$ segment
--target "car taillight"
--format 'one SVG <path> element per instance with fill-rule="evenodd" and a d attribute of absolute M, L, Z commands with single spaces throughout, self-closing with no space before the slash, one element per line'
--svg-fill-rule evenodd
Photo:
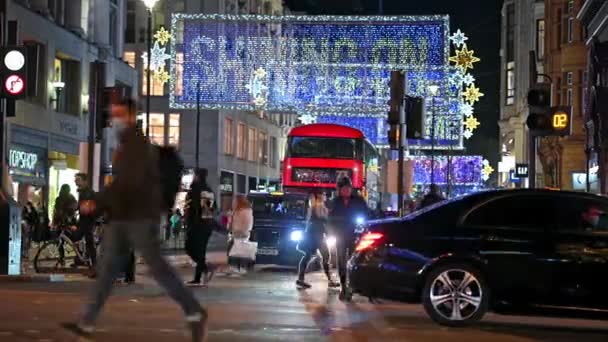
<path fill-rule="evenodd" d="M 358 252 L 368 249 L 375 246 L 382 239 L 384 235 L 380 233 L 376 233 L 368 232 L 363 235 L 360 240 L 355 249 Z"/>

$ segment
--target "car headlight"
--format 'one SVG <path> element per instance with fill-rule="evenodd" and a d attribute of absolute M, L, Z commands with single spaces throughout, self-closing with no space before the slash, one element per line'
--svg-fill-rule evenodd
<path fill-rule="evenodd" d="M 326 243 L 329 248 L 331 248 L 335 247 L 336 243 L 336 237 L 332 236 L 328 236 L 326 239 Z"/>
<path fill-rule="evenodd" d="M 357 225 L 363 225 L 365 222 L 365 218 L 361 216 L 357 217 L 355 221 Z"/>
<path fill-rule="evenodd" d="M 291 232 L 290 236 L 290 240 L 293 241 L 298 242 L 302 240 L 303 236 L 303 232 L 300 230 L 295 230 Z"/>

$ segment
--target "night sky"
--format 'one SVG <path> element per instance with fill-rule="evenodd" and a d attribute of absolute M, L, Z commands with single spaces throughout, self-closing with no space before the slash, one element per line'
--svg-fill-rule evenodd
<path fill-rule="evenodd" d="M 396 15 L 448 14 L 450 18 L 450 24 L 452 33 L 459 28 L 469 37 L 467 45 L 470 49 L 475 50 L 475 55 L 481 58 L 481 62 L 475 64 L 475 68 L 471 73 L 476 79 L 476 84 L 485 95 L 475 106 L 475 114 L 481 123 L 474 136 L 465 143 L 466 149 L 466 154 L 480 154 L 489 159 L 496 170 L 499 156 L 498 129 L 497 122 L 499 118 L 500 60 L 499 54 L 500 44 L 500 12 L 502 0 L 494 0 L 384 0 L 383 5 L 383 14 Z M 359 14 L 363 15 L 378 14 L 378 0 L 285 0 L 285 4 L 293 11 L 301 11 L 311 14 Z"/>

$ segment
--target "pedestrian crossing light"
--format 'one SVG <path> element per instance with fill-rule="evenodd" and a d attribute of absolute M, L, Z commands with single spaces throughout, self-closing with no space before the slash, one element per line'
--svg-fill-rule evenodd
<path fill-rule="evenodd" d="M 1 63 L 0 73 L 2 80 L 2 94 L 5 98 L 12 99 L 23 99 L 27 94 L 27 59 L 26 61 L 27 52 L 25 47 L 6 47 L 1 49 Z"/>
<path fill-rule="evenodd" d="M 550 84 L 541 83 L 533 85 L 528 93 L 528 98 L 529 114 L 527 120 L 527 126 L 532 133 L 537 136 L 566 136 L 571 134 L 571 107 L 567 106 L 563 106 L 551 107 L 551 91 Z"/>

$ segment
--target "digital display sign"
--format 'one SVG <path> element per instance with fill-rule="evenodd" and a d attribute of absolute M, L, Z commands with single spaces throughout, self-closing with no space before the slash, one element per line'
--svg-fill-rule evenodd
<path fill-rule="evenodd" d="M 387 108 L 390 70 L 401 69 L 411 71 L 436 73 L 437 82 L 448 85 L 447 76 L 449 49 L 448 39 L 449 21 L 448 16 L 399 16 L 391 17 L 339 16 L 283 16 L 174 14 L 172 20 L 173 31 L 170 94 L 170 107 L 177 109 L 195 109 L 198 97 L 202 109 L 222 109 L 287 111 L 317 113 L 346 113 L 370 115 L 384 115 Z M 413 92 L 424 91 L 424 82 L 419 82 L 412 88 Z"/>

